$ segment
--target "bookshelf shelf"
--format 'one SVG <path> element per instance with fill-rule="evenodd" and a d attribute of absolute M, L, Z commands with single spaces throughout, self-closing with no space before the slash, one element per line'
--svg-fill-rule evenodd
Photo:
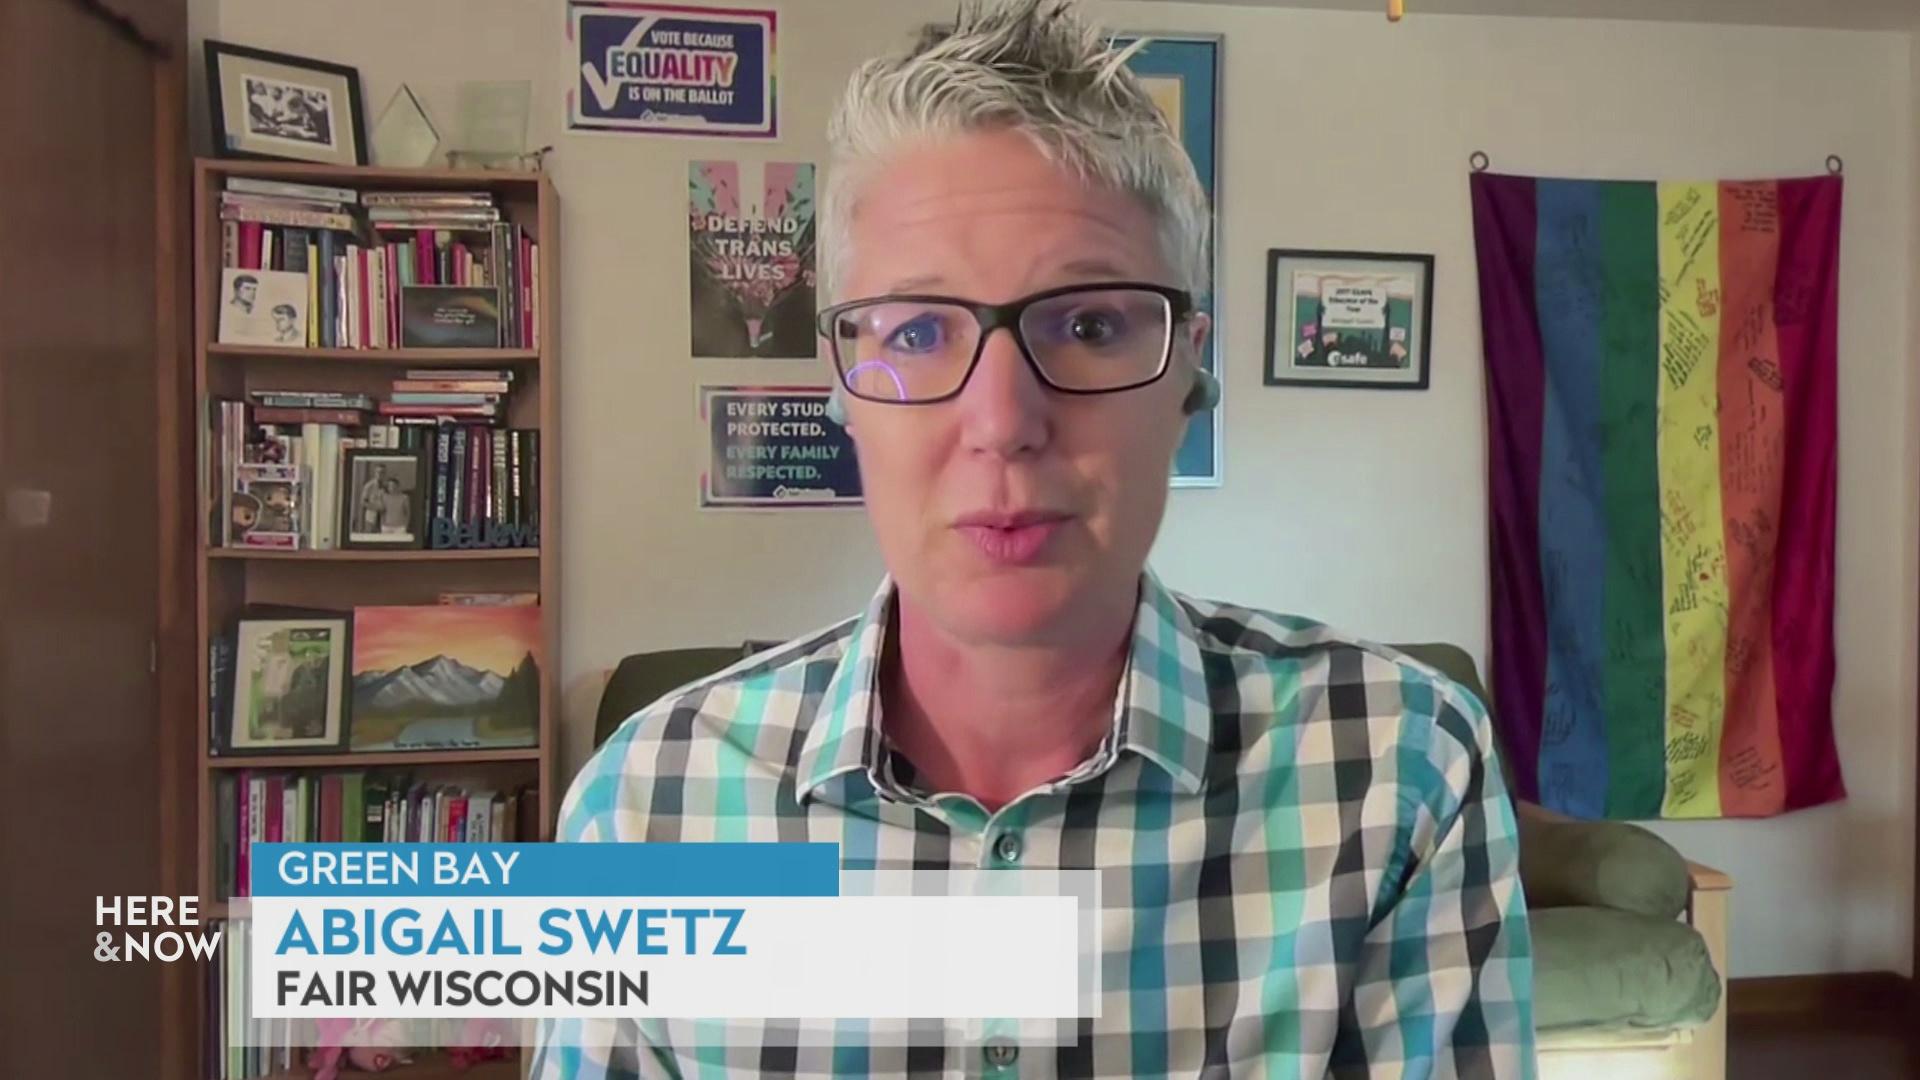
<path fill-rule="evenodd" d="M 391 1080 L 516 1080 L 520 1075 L 520 1061 L 513 1059 L 478 1063 L 462 1071 L 443 1055 L 435 1054 L 417 1058 L 411 1065 L 397 1066 L 381 1074 Z M 311 1074 L 303 1069 L 290 1072 L 276 1072 L 268 1075 L 264 1080 L 308 1080 Z"/>
<path fill-rule="evenodd" d="M 535 548 L 423 549 L 380 550 L 376 549 L 289 550 L 234 548 L 211 548 L 204 551 L 207 558 L 218 560 L 255 560 L 271 562 L 326 562 L 349 563 L 414 562 L 450 562 L 520 560 L 536 561 L 541 558 L 541 549 Z"/>
<path fill-rule="evenodd" d="M 179 718 L 194 725 L 195 816 L 186 825 L 202 908 L 209 919 L 227 918 L 231 908 L 222 891 L 233 866 L 235 794 L 258 782 L 310 800 L 299 820 L 308 834 L 332 791 L 334 813 L 379 782 L 407 782 L 410 799 L 430 781 L 456 805 L 461 790 L 492 788 L 494 813 L 506 812 L 507 834 L 525 842 L 551 839 L 559 802 L 560 624 L 560 508 L 561 206 L 550 176 L 540 173 L 319 166 L 280 161 L 202 160 L 195 163 L 193 193 L 194 393 L 201 413 L 197 529 L 193 576 L 198 667 L 193 715 Z M 239 620 L 283 611 L 345 613 L 357 608 L 437 604 L 451 593 L 538 594 L 538 715 L 534 746 L 472 750 L 213 755 L 211 738 L 214 645 L 231 641 Z M 256 268 L 265 260 L 258 229 L 237 249 L 223 226 L 221 194 L 235 178 L 385 192 L 487 193 L 504 226 L 499 237 L 525 237 L 519 263 L 504 255 L 503 281 L 519 280 L 539 323 L 535 348 L 309 348 L 220 343 L 221 283 L 226 264 Z M 507 369 L 511 385 L 500 401 L 496 426 L 457 413 L 451 426 L 485 434 L 465 491 L 486 491 L 486 456 L 497 445 L 491 431 L 534 433 L 537 441 L 513 438 L 506 473 L 494 454 L 492 514 L 511 493 L 503 525 L 524 509 L 537 525 L 540 547 L 439 550 L 336 549 L 278 550 L 219 546 L 225 524 L 219 479 L 240 457 L 212 453 L 258 433 L 256 416 L 233 405 L 275 391 L 381 397 L 412 369 Z M 323 456 L 333 453 L 334 440 L 369 449 L 376 434 L 345 417 L 280 418 L 268 438 L 296 440 L 302 456 L 313 446 L 302 427 L 318 427 Z M 253 225 L 282 230 L 272 249 L 282 256 L 304 230 L 309 253 L 325 229 L 350 250 L 364 250 L 373 233 L 353 200 L 334 196 L 353 225 L 278 226 L 273 218 L 247 217 Z M 490 1062 L 459 1071 L 443 1052 L 428 1052 L 388 1075 L 404 1080 L 505 1080 L 521 1075 L 521 1061 Z M 216 1022 L 223 984 L 192 995 L 199 1027 Z M 463 238 L 461 252 L 476 267 L 492 235 Z M 341 458 L 297 456 L 303 468 L 324 460 L 330 477 L 340 470 Z M 330 478 L 321 498 L 337 510 L 340 486 Z M 305 263 L 323 283 L 329 277 L 310 256 Z M 253 839 L 274 838 L 264 824 Z M 417 438 L 398 444 L 420 453 Z M 299 1068 L 275 1080 L 306 1077 Z M 444 470 L 449 458 L 426 457 Z"/>
<path fill-rule="evenodd" d="M 396 349 L 304 348 L 208 343 L 205 350 L 209 357 L 246 358 L 395 365 L 405 367 L 496 367 L 503 364 L 539 364 L 541 351 L 524 349 L 402 348 Z"/>
<path fill-rule="evenodd" d="M 468 188 L 531 187 L 546 179 L 544 173 L 477 169 L 464 170 L 339 166 L 260 160 L 221 160 L 203 159 L 199 164 L 203 171 L 215 174 L 286 180 L 320 185 L 361 188 L 449 189 Z"/>
<path fill-rule="evenodd" d="M 466 764 L 541 760 L 542 754 L 539 747 L 520 748 L 378 752 L 350 752 L 304 755 L 285 754 L 210 756 L 204 760 L 209 769 L 281 769 Z"/>

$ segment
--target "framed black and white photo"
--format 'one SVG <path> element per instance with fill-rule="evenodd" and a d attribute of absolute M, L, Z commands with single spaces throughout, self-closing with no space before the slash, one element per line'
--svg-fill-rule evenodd
<path fill-rule="evenodd" d="M 1433 255 L 1275 249 L 1268 256 L 1265 384 L 1396 389 L 1428 388 L 1434 263 Z"/>
<path fill-rule="evenodd" d="M 224 344 L 240 344 L 289 348 L 305 347 L 308 339 L 309 289 L 305 273 L 228 268 L 222 271 L 217 340 Z"/>
<path fill-rule="evenodd" d="M 222 157 L 273 158 L 339 165 L 363 165 L 368 162 L 364 112 L 358 69 L 328 62 L 210 40 L 205 43 L 208 95 L 211 105 L 215 148 Z"/>
<path fill-rule="evenodd" d="M 346 481 L 341 491 L 341 534 L 348 548 L 423 548 L 428 526 L 426 478 L 430 476 L 423 453 L 386 449 L 353 449 L 346 451 L 343 471 Z"/>
<path fill-rule="evenodd" d="M 348 658 L 348 621 L 344 618 L 242 619 L 237 626 L 232 704 L 223 749 L 243 753 L 293 752 L 343 748 L 346 740 L 344 690 Z"/>

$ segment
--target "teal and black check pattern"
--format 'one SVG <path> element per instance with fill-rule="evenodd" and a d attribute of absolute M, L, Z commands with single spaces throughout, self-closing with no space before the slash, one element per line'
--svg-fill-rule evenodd
<path fill-rule="evenodd" d="M 778 1022 L 563 1022 L 534 1057 L 535 1080 L 734 1076 L 1176 1076 L 1521 1078 L 1534 1076 L 1530 949 L 1518 876 L 1515 829 L 1483 707 L 1466 691 L 1422 664 L 1307 621 L 1172 594 L 1144 574 L 1130 657 L 1109 736 L 1082 766 L 991 813 L 968 796 L 924 792 L 882 738 L 876 679 L 894 591 L 884 585 L 862 617 L 764 653 L 665 698 L 626 721 L 579 774 L 562 808 L 561 838 L 570 841 L 836 841 L 848 868 L 1044 866 L 1101 870 L 1102 989 L 1100 1018 L 1081 1021 L 1072 1045 L 1023 1045 L 1000 1036 L 955 1040 L 938 1022 L 900 1039 L 876 1040 L 859 1020 L 803 1028 Z M 884 943 L 846 942 L 845 962 L 887 979 Z"/>

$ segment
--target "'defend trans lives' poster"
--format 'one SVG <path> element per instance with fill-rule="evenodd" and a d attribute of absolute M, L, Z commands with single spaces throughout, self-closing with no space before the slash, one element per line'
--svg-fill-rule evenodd
<path fill-rule="evenodd" d="M 778 134 L 775 65 L 776 13 L 769 10 L 715 9 L 609 0 L 577 0 L 569 5 L 570 56 L 578 70 L 567 93 L 569 129 L 580 130 L 771 139 Z"/>
<path fill-rule="evenodd" d="M 829 390 L 821 387 L 771 387 L 703 386 L 699 389 L 701 418 L 710 442 L 701 478 L 701 504 L 704 508 L 727 507 L 781 508 L 857 505 L 863 496 L 853 442 L 843 427 L 825 416 Z"/>
<path fill-rule="evenodd" d="M 817 344 L 814 322 L 816 286 L 815 169 L 811 163 L 731 161 L 702 161 L 689 164 L 689 209 L 691 352 L 696 357 L 749 358 L 814 358 Z"/>

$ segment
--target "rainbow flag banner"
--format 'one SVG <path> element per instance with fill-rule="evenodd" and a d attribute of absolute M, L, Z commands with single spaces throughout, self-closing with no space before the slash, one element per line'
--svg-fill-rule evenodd
<path fill-rule="evenodd" d="M 1837 269 L 1842 178 L 1710 183 L 1574 181 L 1478 173 L 1471 177 L 1490 426 L 1493 711 L 1520 797 L 1578 817 L 1633 819 L 1767 816 L 1844 797 L 1832 731 Z"/>

